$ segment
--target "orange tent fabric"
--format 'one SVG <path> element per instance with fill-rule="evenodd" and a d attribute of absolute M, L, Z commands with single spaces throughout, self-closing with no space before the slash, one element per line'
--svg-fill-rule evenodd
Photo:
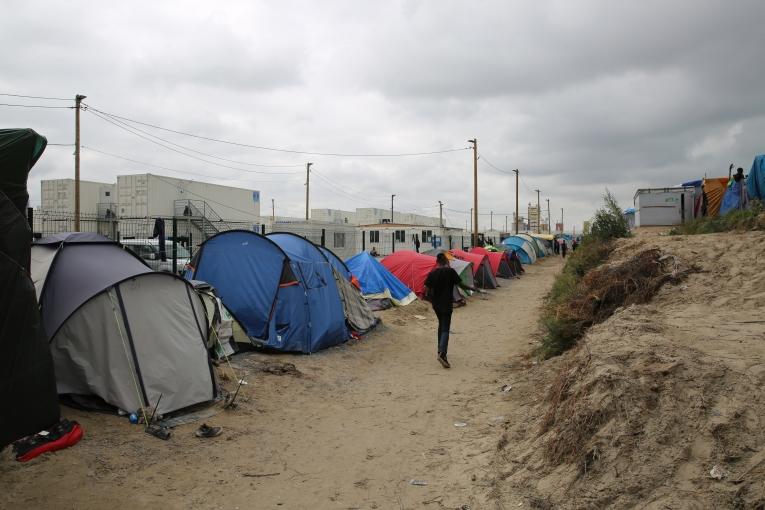
<path fill-rule="evenodd" d="M 728 178 L 726 177 L 721 177 L 717 178 L 704 178 L 704 192 L 707 197 L 707 216 L 717 216 L 719 213 L 723 198 L 727 188 Z"/>

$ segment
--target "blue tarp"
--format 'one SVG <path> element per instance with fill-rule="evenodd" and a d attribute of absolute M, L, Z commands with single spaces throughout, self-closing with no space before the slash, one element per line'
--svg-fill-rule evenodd
<path fill-rule="evenodd" d="M 738 182 L 732 181 L 725 192 L 720 209 L 720 215 L 722 216 L 732 211 L 738 210 L 741 206 L 747 204 L 745 199 L 742 205 L 742 194 L 746 195 L 746 189 L 742 187 L 746 184 L 743 182 Z"/>
<path fill-rule="evenodd" d="M 395 304 L 401 306 L 408 304 L 416 299 L 416 294 L 405 285 L 381 264 L 377 259 L 366 252 L 362 252 L 346 260 L 346 264 L 361 286 L 362 295 L 368 299 L 379 299 L 388 298 Z"/>
<path fill-rule="evenodd" d="M 765 155 L 757 155 L 754 160 L 752 167 L 747 178 L 747 187 L 749 198 L 753 198 L 765 201 Z"/>
<path fill-rule="evenodd" d="M 275 234 L 265 237 L 250 231 L 237 230 L 220 233 L 204 242 L 192 263 L 193 269 L 187 272 L 186 278 L 206 281 L 215 287 L 224 303 L 241 324 L 249 336 L 265 347 L 286 351 L 314 352 L 347 340 L 348 336 L 343 309 L 329 262 L 319 250 L 307 240 L 287 234 Z"/>
<path fill-rule="evenodd" d="M 536 260 L 536 249 L 524 238 L 517 236 L 510 236 L 502 241 L 503 245 L 511 249 L 517 253 L 520 259 L 523 264 L 533 264 Z"/>

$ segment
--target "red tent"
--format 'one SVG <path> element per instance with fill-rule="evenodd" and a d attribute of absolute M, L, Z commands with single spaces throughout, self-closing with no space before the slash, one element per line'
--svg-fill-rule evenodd
<path fill-rule="evenodd" d="M 498 285 L 488 257 L 486 255 L 478 253 L 471 253 L 456 249 L 450 250 L 456 258 L 473 264 L 474 279 L 477 285 L 482 288 L 496 288 Z"/>
<path fill-rule="evenodd" d="M 482 247 L 472 247 L 470 253 L 473 253 L 487 256 L 491 267 L 492 273 L 496 276 L 508 278 L 513 276 L 507 256 L 506 252 L 490 252 Z"/>
<path fill-rule="evenodd" d="M 417 253 L 413 251 L 405 250 L 391 254 L 385 257 L 381 262 L 383 266 L 408 287 L 415 292 L 420 299 L 424 296 L 424 283 L 428 275 L 436 266 L 436 260 L 434 257 Z"/>

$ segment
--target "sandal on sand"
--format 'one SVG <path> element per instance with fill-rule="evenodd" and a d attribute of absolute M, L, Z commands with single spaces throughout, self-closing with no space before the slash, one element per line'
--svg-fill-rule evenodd
<path fill-rule="evenodd" d="M 217 426 L 211 427 L 206 424 L 202 424 L 199 428 L 195 433 L 196 436 L 202 438 L 210 438 L 218 436 L 222 433 L 222 427 Z"/>

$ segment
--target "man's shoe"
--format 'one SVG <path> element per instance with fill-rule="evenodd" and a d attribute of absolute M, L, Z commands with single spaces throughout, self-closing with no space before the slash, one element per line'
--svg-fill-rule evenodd
<path fill-rule="evenodd" d="M 438 361 L 440 362 L 443 367 L 447 369 L 450 368 L 450 365 L 446 357 L 440 354 L 437 357 Z"/>
<path fill-rule="evenodd" d="M 220 435 L 222 431 L 222 427 L 216 426 L 211 427 L 206 424 L 202 424 L 195 433 L 196 436 L 202 438 L 210 438 L 215 437 Z"/>

